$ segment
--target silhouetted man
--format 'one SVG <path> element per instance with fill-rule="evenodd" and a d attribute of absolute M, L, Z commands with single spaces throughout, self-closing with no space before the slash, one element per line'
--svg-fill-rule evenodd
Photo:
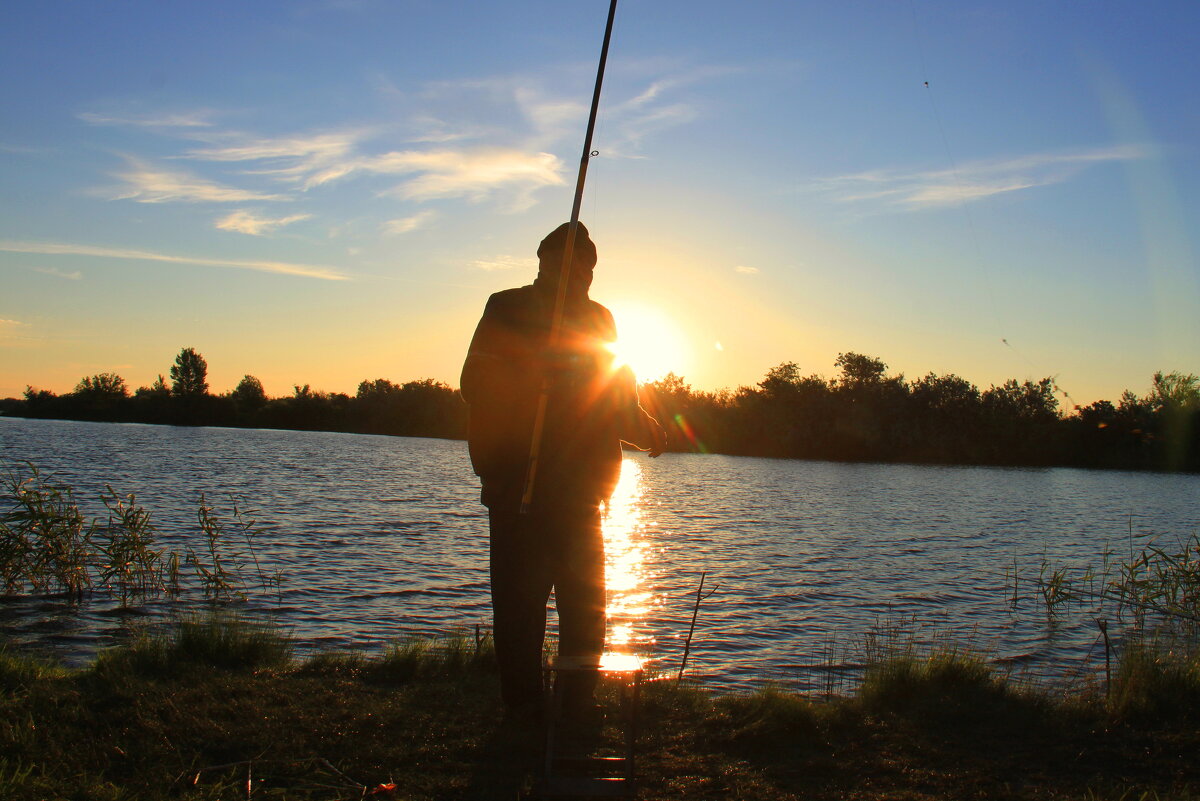
<path fill-rule="evenodd" d="M 565 656 L 590 656 L 602 653 L 605 627 L 604 554 L 599 512 L 619 480 L 622 439 L 658 455 L 666 442 L 661 426 L 639 406 L 633 374 L 627 368 L 615 369 L 608 345 L 617 338 L 610 310 L 588 298 L 597 251 L 582 223 L 577 228 L 563 320 L 557 345 L 552 348 L 549 339 L 569 223 L 549 234 L 538 247 L 539 273 L 533 284 L 492 294 L 476 329 L 461 376 L 461 393 L 470 406 L 469 447 L 473 468 L 482 481 L 482 501 L 489 509 L 494 637 L 504 703 L 511 709 L 535 708 L 541 699 L 541 658 L 549 594 L 554 590 L 560 630 L 559 652 Z M 531 508 L 521 513 L 536 412 L 544 383 L 548 397 Z M 564 688 L 568 709 L 590 705 L 594 681 L 581 680 Z"/>

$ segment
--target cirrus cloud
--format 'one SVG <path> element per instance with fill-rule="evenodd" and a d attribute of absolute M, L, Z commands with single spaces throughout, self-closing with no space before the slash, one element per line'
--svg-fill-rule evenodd
<path fill-rule="evenodd" d="M 209 128 L 213 126 L 211 119 L 212 113 L 206 110 L 178 113 L 165 112 L 153 114 L 133 115 L 93 112 L 84 112 L 77 115 L 79 119 L 94 125 L 103 125 L 126 126 L 155 129 L 164 128 Z"/>
<path fill-rule="evenodd" d="M 873 170 L 821 179 L 811 184 L 814 188 L 828 192 L 838 201 L 848 203 L 875 201 L 912 210 L 933 208 L 978 200 L 996 195 L 1064 182 L 1091 166 L 1106 163 L 1138 160 L 1146 157 L 1146 149 L 1136 146 L 1105 147 L 1068 152 L 1035 153 L 1012 158 L 970 161 L 951 169 L 925 170 Z"/>
<path fill-rule="evenodd" d="M 238 210 L 214 222 L 216 229 L 231 231 L 258 236 L 264 235 L 276 229 L 292 223 L 312 218 L 312 214 L 296 214 L 278 218 L 262 217 L 245 210 Z"/>
<path fill-rule="evenodd" d="M 390 235 L 399 235 L 411 232 L 425 225 L 437 215 L 431 211 L 423 211 L 411 216 L 389 220 L 382 225 L 383 233 Z"/>
<path fill-rule="evenodd" d="M 185 202 L 218 203 L 279 200 L 290 199 L 283 195 L 265 193 L 228 186 L 178 170 L 168 170 L 137 159 L 129 158 L 127 169 L 114 175 L 125 183 L 112 198 L 119 200 L 128 199 L 143 203 Z"/>
<path fill-rule="evenodd" d="M 494 271 L 516 269 L 536 269 L 539 262 L 536 258 L 517 257 L 506 255 L 500 255 L 489 259 L 472 261 L 472 267 L 487 271 Z"/>
<path fill-rule="evenodd" d="M 55 255 L 67 255 L 128 260 L 136 260 L 204 266 L 212 266 L 245 269 L 271 273 L 329 280 L 348 280 L 349 276 L 331 267 L 316 265 L 260 260 L 219 259 L 168 254 L 132 249 L 113 248 L 69 243 L 31 242 L 0 240 L 0 251 L 34 254 Z"/>
<path fill-rule="evenodd" d="M 235 203 L 291 200 L 293 196 L 265 190 L 261 180 L 304 193 L 350 178 L 376 178 L 373 193 L 418 202 L 439 199 L 464 199 L 472 203 L 496 197 L 516 211 L 532 206 L 537 190 L 565 185 L 564 164 L 556 152 L 573 148 L 588 109 L 575 92 L 584 67 L 575 63 L 552 75 L 510 75 L 458 81 L 432 81 L 414 92 L 385 88 L 405 122 L 404 146 L 396 147 L 398 125 L 345 126 L 331 130 L 266 136 L 220 128 L 213 111 L 142 113 L 88 111 L 77 116 L 89 124 L 133 127 L 191 142 L 176 158 L 192 162 L 198 174 L 131 159 L 128 168 L 117 175 L 124 185 L 109 196 L 144 203 Z M 606 156 L 634 157 L 642 139 L 696 119 L 697 111 L 685 98 L 670 97 L 685 86 L 729 72 L 722 68 L 704 67 L 653 79 L 625 100 L 616 99 L 607 112 Z M 222 219 L 223 229 L 258 234 L 270 229 L 239 217 Z M 384 229 L 394 234 L 406 224 L 387 225 Z"/>
<path fill-rule="evenodd" d="M 83 276 L 82 271 L 64 271 L 54 267 L 34 267 L 33 270 L 38 273 L 68 280 L 81 280 Z"/>

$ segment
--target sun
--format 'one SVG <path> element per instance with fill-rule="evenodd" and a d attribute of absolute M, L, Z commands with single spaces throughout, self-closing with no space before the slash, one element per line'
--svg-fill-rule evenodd
<path fill-rule="evenodd" d="M 627 304 L 613 304 L 611 308 L 615 319 L 619 339 L 610 346 L 616 358 L 617 365 L 628 365 L 640 382 L 656 380 L 671 372 L 682 375 L 687 367 L 689 348 L 678 326 L 660 311 L 649 307 Z"/>

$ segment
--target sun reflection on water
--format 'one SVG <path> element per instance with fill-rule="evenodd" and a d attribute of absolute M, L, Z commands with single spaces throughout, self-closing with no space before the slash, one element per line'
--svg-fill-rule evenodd
<path fill-rule="evenodd" d="M 619 482 L 608 504 L 602 525 L 605 544 L 607 597 L 608 634 L 606 642 L 609 649 L 630 652 L 642 650 L 655 641 L 641 625 L 655 604 L 654 594 L 646 589 L 647 551 L 646 530 L 649 524 L 644 521 L 641 502 L 644 491 L 641 466 L 636 459 L 623 459 Z"/>

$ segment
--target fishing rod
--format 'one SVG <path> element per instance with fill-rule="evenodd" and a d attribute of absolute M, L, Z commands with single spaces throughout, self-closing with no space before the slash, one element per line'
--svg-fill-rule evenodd
<path fill-rule="evenodd" d="M 611 0 L 608 13 L 582 154 L 579 167 L 571 216 L 564 248 L 548 343 L 549 352 L 553 353 L 559 342 L 565 310 L 568 283 L 579 222 L 579 216 L 589 160 L 592 154 L 592 143 L 616 8 L 617 0 Z M 534 423 L 527 469 L 520 509 L 522 515 L 528 514 L 532 503 L 538 468 L 551 382 L 549 376 L 543 376 Z"/>

